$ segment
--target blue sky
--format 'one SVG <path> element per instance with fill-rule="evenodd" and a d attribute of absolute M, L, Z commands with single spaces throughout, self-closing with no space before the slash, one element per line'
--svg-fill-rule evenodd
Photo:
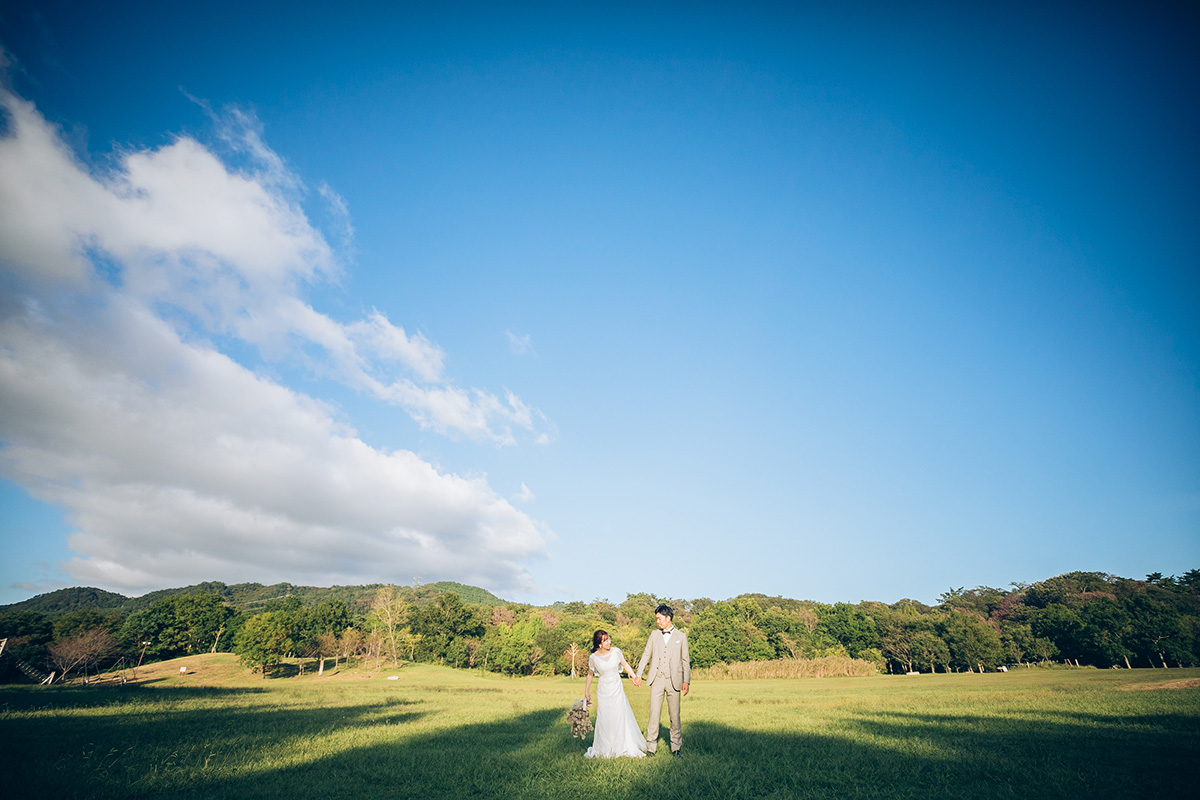
<path fill-rule="evenodd" d="M 750 591 L 823 601 L 934 599 L 949 587 L 1033 582 L 1068 570 L 1179 574 L 1200 564 L 1200 168 L 1195 15 L 1170 7 L 1106 12 L 1080 7 L 840 4 L 835 10 L 675 3 L 588 7 L 480 4 L 348 9 L 262 4 L 94 4 L 13 2 L 0 15 L 5 90 L 0 160 L 0 482 L 0 603 L 71 584 L 135 593 L 207 580 L 316 584 L 461 580 L 525 602 L 624 597 L 629 592 L 719 599 Z"/>

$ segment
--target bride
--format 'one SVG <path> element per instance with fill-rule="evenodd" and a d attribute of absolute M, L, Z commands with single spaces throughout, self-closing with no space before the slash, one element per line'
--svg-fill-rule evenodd
<path fill-rule="evenodd" d="M 646 744 L 625 694 L 620 677 L 622 667 L 632 679 L 634 673 L 619 648 L 613 647 L 608 632 L 598 629 L 594 634 L 592 652 L 588 662 L 588 671 L 585 689 L 585 701 L 591 702 L 590 691 L 593 677 L 597 677 L 597 716 L 593 744 L 585 753 L 585 757 L 644 757 Z"/>

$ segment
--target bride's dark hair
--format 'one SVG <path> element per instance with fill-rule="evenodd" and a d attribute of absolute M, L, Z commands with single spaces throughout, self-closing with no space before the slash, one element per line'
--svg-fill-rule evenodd
<path fill-rule="evenodd" d="M 606 631 L 599 629 L 595 631 L 593 636 L 592 653 L 597 652 L 601 645 L 603 638 L 610 635 Z"/>

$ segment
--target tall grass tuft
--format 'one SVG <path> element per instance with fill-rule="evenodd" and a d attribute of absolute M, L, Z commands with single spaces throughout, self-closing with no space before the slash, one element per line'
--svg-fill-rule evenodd
<path fill-rule="evenodd" d="M 730 664 L 722 663 L 692 671 L 694 680 L 708 680 L 786 678 L 859 677 L 877 674 L 878 668 L 869 661 L 839 656 L 828 656 L 814 659 L 782 659 L 765 661 L 739 662 Z"/>

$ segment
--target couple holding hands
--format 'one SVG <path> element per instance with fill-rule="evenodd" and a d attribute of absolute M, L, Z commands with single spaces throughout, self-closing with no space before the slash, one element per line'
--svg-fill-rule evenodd
<path fill-rule="evenodd" d="M 667 704 L 670 723 L 670 744 L 672 755 L 677 757 L 681 755 L 680 697 L 688 693 L 690 678 L 690 660 L 686 635 L 673 627 L 673 610 L 665 604 L 656 609 L 657 630 L 651 633 L 635 673 L 619 649 L 613 646 L 607 632 L 598 629 L 594 634 L 584 698 L 591 703 L 590 691 L 593 678 L 597 679 L 597 716 L 593 744 L 584 754 L 588 757 L 640 757 L 656 751 L 659 734 L 659 723 L 663 701 Z M 620 673 L 623 668 L 637 687 L 641 687 L 643 670 L 649 666 L 646 681 L 650 691 L 650 713 L 645 738 L 641 734 L 621 682 Z"/>

